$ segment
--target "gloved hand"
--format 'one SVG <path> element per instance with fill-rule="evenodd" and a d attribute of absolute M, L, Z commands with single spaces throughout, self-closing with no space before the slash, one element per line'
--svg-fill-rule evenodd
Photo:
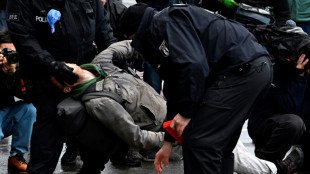
<path fill-rule="evenodd" d="M 52 74 L 57 80 L 58 81 L 63 84 L 63 82 L 65 82 L 71 85 L 72 85 L 77 82 L 78 78 L 79 78 L 77 74 L 73 73 L 73 68 L 72 68 L 68 66 L 63 63 L 55 61 L 54 61 L 50 63 Z"/>
<path fill-rule="evenodd" d="M 133 64 L 132 60 L 131 60 L 127 58 L 123 55 L 117 52 L 113 53 L 113 56 L 112 61 L 114 65 L 122 69 L 127 69 L 128 67 L 132 67 L 133 65 Z"/>
<path fill-rule="evenodd" d="M 224 6 L 230 9 L 231 9 L 235 8 L 239 6 L 239 4 L 233 0 L 220 0 L 222 4 L 223 2 Z"/>

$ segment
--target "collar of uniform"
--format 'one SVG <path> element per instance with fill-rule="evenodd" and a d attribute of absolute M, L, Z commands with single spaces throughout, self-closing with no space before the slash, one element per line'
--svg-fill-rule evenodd
<path fill-rule="evenodd" d="M 156 9 L 149 7 L 145 10 L 143 17 L 135 35 L 135 36 L 131 44 L 137 51 L 143 55 L 146 51 L 146 32 L 149 25 L 152 20 L 153 17 L 156 12 Z"/>

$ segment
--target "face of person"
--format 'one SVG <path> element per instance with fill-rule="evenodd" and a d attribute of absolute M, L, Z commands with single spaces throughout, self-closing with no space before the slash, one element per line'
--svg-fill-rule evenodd
<path fill-rule="evenodd" d="M 1 43 L 0 46 L 0 51 L 5 48 L 9 48 L 14 51 L 16 51 L 16 50 L 15 46 L 11 43 Z M 1 67 L 4 61 L 4 59 L 3 54 L 0 54 L 0 63 Z"/>
<path fill-rule="evenodd" d="M 64 83 L 64 85 L 60 83 L 60 82 L 56 80 L 56 78 L 52 76 L 51 78 L 51 82 L 56 86 L 61 89 L 63 89 L 63 90 L 65 93 L 70 92 L 72 88 L 73 88 L 79 84 L 79 79 L 75 84 L 71 85 L 66 83 Z M 79 77 L 82 72 L 82 70 L 78 65 L 69 63 L 64 63 L 68 66 L 72 68 L 73 68 L 73 73 L 77 74 Z"/>
<path fill-rule="evenodd" d="M 0 50 L 1 50 L 5 48 L 9 48 L 14 51 L 16 51 L 16 50 L 15 46 L 11 43 L 3 43 L 1 44 L 0 45 Z"/>
<path fill-rule="evenodd" d="M 81 71 L 82 70 L 78 65 L 70 63 L 65 63 L 66 65 L 72 68 L 73 68 L 73 73 L 77 74 L 78 76 Z"/>

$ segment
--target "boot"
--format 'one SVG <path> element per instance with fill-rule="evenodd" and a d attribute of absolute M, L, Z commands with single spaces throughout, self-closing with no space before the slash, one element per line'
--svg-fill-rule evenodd
<path fill-rule="evenodd" d="M 8 168 L 9 170 L 20 171 L 26 171 L 27 167 L 27 163 L 23 156 L 23 154 L 19 153 L 14 156 L 10 156 L 8 160 Z"/>

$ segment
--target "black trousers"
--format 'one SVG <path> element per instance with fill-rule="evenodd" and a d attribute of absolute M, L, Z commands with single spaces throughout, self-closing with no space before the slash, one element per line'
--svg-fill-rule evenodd
<path fill-rule="evenodd" d="M 260 158 L 266 160 L 276 163 L 277 161 L 281 161 L 284 157 L 286 153 L 292 145 L 296 144 L 300 144 L 304 133 L 305 133 L 306 129 L 305 125 L 303 121 L 299 116 L 292 114 L 277 114 L 266 118 L 250 118 L 248 122 L 248 129 L 249 135 L 253 140 L 255 144 L 255 155 Z"/>
<path fill-rule="evenodd" d="M 233 173 L 233 156 L 232 152 L 239 138 L 243 124 L 248 117 L 251 109 L 258 98 L 260 96 L 269 88 L 272 80 L 272 66 L 268 57 L 261 57 L 251 62 L 251 68 L 247 71 L 243 73 L 235 73 L 219 76 L 206 90 L 204 103 L 199 108 L 197 113 L 192 118 L 190 123 L 186 128 L 184 132 L 183 146 L 184 166 L 184 170 L 185 174 L 210 174 Z"/>
<path fill-rule="evenodd" d="M 79 147 L 80 155 L 83 162 L 83 166 L 79 174 L 94 174 L 99 173 L 104 169 L 105 165 L 111 158 L 120 157 L 124 157 L 127 153 L 129 146 L 123 141 L 114 133 L 110 130 L 105 127 L 98 121 L 91 118 L 88 118 L 85 125 L 82 129 L 77 136 Z"/>
<path fill-rule="evenodd" d="M 64 137 L 61 129 L 58 124 L 56 115 L 57 113 L 57 104 L 65 97 L 63 93 L 59 90 L 54 87 L 48 88 L 43 85 L 37 88 L 41 88 L 36 90 L 36 94 L 35 92 L 33 103 L 37 110 L 37 117 L 36 121 L 33 126 L 33 131 L 31 140 L 30 155 L 30 159 L 27 170 L 31 174 L 52 174 L 55 169 L 60 155 L 63 147 Z"/>

